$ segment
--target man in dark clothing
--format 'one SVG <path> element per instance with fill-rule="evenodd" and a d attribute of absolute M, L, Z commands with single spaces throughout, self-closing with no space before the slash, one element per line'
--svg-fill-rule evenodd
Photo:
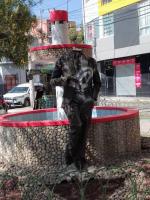
<path fill-rule="evenodd" d="M 86 134 L 88 129 L 91 118 L 92 112 L 92 108 L 96 100 L 100 89 L 101 84 L 99 74 L 97 68 L 96 62 L 93 58 L 85 56 L 81 51 L 77 50 L 73 50 L 68 53 L 64 53 L 56 62 L 54 70 L 52 74 L 51 85 L 54 86 L 63 86 L 64 90 L 63 97 L 63 101 L 62 105 L 70 123 L 69 141 L 66 147 L 66 151 L 65 156 L 67 166 L 74 163 L 78 170 L 83 169 L 86 161 L 85 156 Z"/>
<path fill-rule="evenodd" d="M 41 102 L 40 102 L 42 99 L 42 97 L 44 93 L 44 87 L 42 86 L 37 86 L 36 89 L 36 95 L 34 103 L 34 108 L 32 109 L 40 109 L 40 106 Z"/>

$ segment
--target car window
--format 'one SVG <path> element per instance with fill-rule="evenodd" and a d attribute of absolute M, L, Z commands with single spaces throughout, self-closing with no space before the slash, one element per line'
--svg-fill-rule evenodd
<path fill-rule="evenodd" d="M 28 91 L 29 87 L 15 87 L 8 92 L 10 93 L 24 93 Z"/>

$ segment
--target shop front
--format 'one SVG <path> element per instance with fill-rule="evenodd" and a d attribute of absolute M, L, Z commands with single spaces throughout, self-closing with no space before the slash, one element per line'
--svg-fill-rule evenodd
<path fill-rule="evenodd" d="M 140 55 L 132 57 L 116 59 L 107 61 L 103 61 L 100 63 L 100 67 L 102 84 L 102 95 L 111 96 L 145 96 L 149 97 L 150 96 L 150 92 L 149 88 L 150 84 L 150 54 L 143 54 L 145 55 Z"/>
<path fill-rule="evenodd" d="M 140 78 L 140 72 L 138 75 L 138 72 L 136 70 L 136 65 L 135 58 L 126 58 L 124 59 L 120 59 L 114 60 L 113 59 L 112 64 L 116 69 L 116 96 L 136 96 L 136 87 L 140 87 L 141 85 L 139 84 Z"/>

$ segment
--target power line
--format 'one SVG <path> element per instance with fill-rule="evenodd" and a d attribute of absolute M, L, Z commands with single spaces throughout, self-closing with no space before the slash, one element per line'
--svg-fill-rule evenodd
<path fill-rule="evenodd" d="M 50 7 L 43 9 L 43 11 L 48 10 L 49 11 L 55 8 L 59 8 L 59 7 L 67 5 L 70 1 L 73 1 L 71 0 L 66 0 L 65 3 L 62 3 L 52 7 Z"/>
<path fill-rule="evenodd" d="M 82 12 L 82 6 L 81 8 L 70 11 L 70 13 L 73 13 L 81 10 Z M 87 8 L 91 8 L 95 6 L 95 3 L 92 4 L 88 6 L 85 6 L 84 9 Z"/>
<path fill-rule="evenodd" d="M 131 17 L 120 20 L 116 21 L 106 24 L 107 25 L 109 25 L 117 23 L 123 21 L 132 19 L 136 18 L 147 15 L 148 14 L 150 14 L 150 12 L 145 13 L 140 15 L 134 16 L 136 17 Z M 104 26 L 99 24 L 97 25 L 95 26 Z M 89 24 L 84 26 L 87 26 L 92 22 L 88 23 Z"/>
<path fill-rule="evenodd" d="M 136 9 L 133 9 L 127 12 L 125 12 L 121 14 L 119 12 L 118 16 L 117 14 L 115 19 L 118 20 L 115 22 L 123 21 L 127 19 L 131 19 L 136 17 L 131 17 L 131 16 L 136 14 L 136 13 L 139 9 L 149 7 L 148 9 L 141 10 L 144 11 L 149 11 L 150 7 L 150 5 L 145 5 L 147 6 L 143 6 Z M 94 22 L 99 23 L 103 22 L 104 19 L 106 24 L 107 23 L 108 23 L 107 25 L 114 23 L 110 18 L 110 16 L 105 15 L 101 17 L 105 17 L 100 19 L 95 18 L 95 19 L 89 22 L 88 21 L 88 26 L 89 24 Z M 72 15 L 72 19 L 74 17 L 76 19 L 80 19 L 80 17 L 77 18 L 75 14 L 73 17 Z M 104 26 L 102 25 L 98 24 L 100 25 L 96 25 L 99 26 Z M 142 15 L 140 15 L 135 16 L 138 17 Z M 144 15 L 148 14 L 149 13 L 145 13 Z M 112 13 L 108 14 L 108 15 L 112 15 L 110 14 Z"/>
<path fill-rule="evenodd" d="M 147 5 L 143 6 L 139 6 L 138 8 L 134 9 L 132 9 L 123 13 L 118 13 L 116 18 L 119 18 L 120 15 L 122 19 L 123 17 L 123 16 L 129 13 L 131 13 L 135 12 L 139 9 L 150 6 L 150 5 Z M 73 10 L 69 12 L 68 11 L 69 17 L 77 19 L 76 15 L 77 16 L 80 12 L 81 13 L 82 8 L 77 9 Z M 96 5 L 95 4 L 95 3 L 91 4 L 89 6 L 85 6 L 84 9 L 87 8 L 91 8 Z M 101 16 L 106 18 L 105 19 L 106 21 L 108 17 L 108 20 L 110 20 L 110 16 L 106 16 L 110 14 L 106 14 L 106 15 Z M 57 6 L 54 7 L 56 8 L 66 4 L 68 2 L 66 1 L 65 3 L 57 5 Z M 86 15 L 91 15 L 92 13 L 94 14 L 93 10 L 92 12 L 90 12 L 88 11 Z M 50 7 L 49 9 L 42 9 L 43 11 L 46 10 L 49 12 Z M 92 22 L 97 21 L 97 19 L 96 17 L 93 21 L 92 19 Z M 103 19 L 99 19 L 99 21 L 103 21 Z M 80 17 L 77 18 L 80 19 Z"/>
<path fill-rule="evenodd" d="M 110 15 L 113 13 L 109 13 L 108 15 L 101 16 L 104 18 L 99 19 L 98 18 L 98 17 L 93 20 L 87 23 L 90 24 L 88 23 L 92 23 L 96 21 L 97 21 L 101 22 L 102 20 L 102 23 L 105 18 L 105 23 L 108 18 L 108 21 L 112 21 L 110 19 Z M 127 16 L 128 17 L 134 14 L 136 13 L 134 13 L 126 12 L 126 13 L 121 13 L 123 14 L 116 15 L 116 19 L 120 19 L 125 18 L 125 20 Z M 135 12 L 142 8 L 147 7 L 149 7 L 148 9 L 143 10 L 141 11 L 146 11 L 150 9 L 150 7 L 150 5 L 145 5 L 147 6 L 140 7 L 136 9 L 133 11 L 131 12 Z M 130 15 L 126 15 L 125 17 L 125 14 L 128 13 L 130 13 Z M 121 15 L 121 17 L 118 16 Z M 137 18 L 139 16 L 138 14 Z"/>
<path fill-rule="evenodd" d="M 132 9 L 123 13 L 119 13 L 116 15 L 120 16 L 121 14 L 121 16 L 128 13 L 135 12 L 139 9 L 144 8 L 150 6 L 150 5 L 146 5 L 144 6 L 139 6 L 138 8 L 134 9 Z M 89 13 L 91 14 L 92 13 L 96 13 L 93 11 L 91 12 L 88 12 L 87 16 Z M 106 15 L 110 14 L 108 13 L 109 14 L 104 15 L 102 15 L 107 17 L 104 17 L 106 18 L 108 17 Z M 71 13 L 70 15 L 72 15 Z M 69 13 L 70 13 L 70 12 L 69 11 Z M 112 12 L 111 11 L 111 13 L 112 13 Z"/>
<path fill-rule="evenodd" d="M 137 18 L 141 16 L 144 16 L 148 14 L 150 14 L 150 12 L 144 13 L 145 14 L 138 15 L 134 17 L 128 17 L 127 15 L 126 18 L 123 18 L 117 21 L 114 21 L 114 22 L 108 23 L 107 25 L 113 24 L 113 23 L 116 23 L 121 21 L 125 21 L 125 20 L 133 19 L 133 18 Z M 88 26 L 89 24 L 92 24 L 93 22 L 95 22 L 96 20 L 94 20 L 88 23 L 87 25 L 84 26 Z M 24 21 L 24 19 L 17 19 L 18 21 Z M 96 21 L 102 21 L 103 19 L 100 19 Z M 104 26 L 99 24 L 98 24 L 96 26 Z M 147 10 L 149 10 L 148 8 Z M 110 22 L 111 20 L 109 20 Z M 109 18 L 110 19 L 110 18 Z"/>
<path fill-rule="evenodd" d="M 128 17 L 134 14 L 134 12 L 138 11 L 139 9 L 149 7 L 148 9 L 143 10 L 141 11 L 146 11 L 150 9 L 150 5 L 144 5 L 146 6 L 141 6 L 136 9 L 133 9 L 129 11 L 125 12 L 121 14 L 121 13 L 118 14 L 116 18 L 118 21 L 113 22 L 110 20 L 110 16 L 105 15 L 101 17 L 104 17 L 105 21 L 106 24 L 107 21 L 106 20 L 108 19 L 108 22 L 111 22 L 106 25 L 108 25 L 119 22 L 120 21 L 128 20 L 134 18 L 148 14 L 150 13 L 146 13 L 142 15 L 138 15 L 135 17 Z M 91 23 L 95 22 L 100 23 L 102 20 L 103 22 L 103 19 L 99 19 L 95 18 L 95 19 L 89 22 L 88 21 L 88 25 Z M 22 21 L 25 19 L 15 19 L 18 21 L 22 20 Z M 124 15 L 129 13 L 131 15 L 126 15 L 126 16 Z M 98 24 L 97 26 L 103 26 L 99 24 Z M 43 10 L 44 9 L 40 10 L 43 11 Z M 121 15 L 121 17 L 118 16 Z M 108 14 L 109 15 L 112 13 Z M 78 19 L 80 19 L 79 17 Z"/>
<path fill-rule="evenodd" d="M 150 12 L 146 12 L 146 13 L 139 15 L 131 17 L 131 13 L 130 15 L 118 18 L 119 19 L 115 18 L 118 20 L 111 22 L 113 21 L 109 19 L 111 18 L 109 17 L 106 18 L 110 18 L 107 20 L 109 21 L 105 21 L 105 26 L 106 25 L 110 25 L 123 21 L 132 19 L 147 15 L 148 14 L 150 14 Z M 88 23 L 85 25 L 83 26 L 89 26 L 89 25 L 94 23 L 92 22 L 96 22 L 97 21 L 98 24 L 95 24 L 95 26 L 103 26 L 103 24 L 98 23 L 104 20 L 102 19 L 97 19 L 95 20 L 93 20 Z M 143 11 L 149 11 L 150 9 L 150 8 L 147 9 Z M 106 22 L 108 23 L 106 24 L 106 23 Z M 133 13 L 132 14 L 133 16 Z"/>
<path fill-rule="evenodd" d="M 55 8 L 59 7 L 63 5 L 65 5 L 72 0 L 66 0 L 66 2 L 61 4 L 57 4 L 59 5 L 50 8 L 42 9 L 40 10 L 45 11 L 45 10 L 49 11 L 49 10 L 54 8 L 55 7 Z M 124 15 L 124 14 L 132 12 L 136 11 L 141 8 L 143 8 L 149 6 L 150 6 L 150 5 L 144 5 L 146 6 L 142 6 L 136 9 L 132 9 L 128 11 L 123 13 L 123 14 L 121 13 L 117 15 L 119 16 L 120 15 Z M 69 15 L 71 16 L 75 14 L 79 14 L 77 13 L 81 12 L 82 8 L 78 8 L 80 9 L 76 9 L 68 12 Z M 95 3 L 91 4 L 89 6 L 85 6 L 84 9 L 87 8 L 91 8 L 96 5 L 95 4 Z M 94 11 L 90 12 L 88 12 L 88 14 L 91 13 L 90 14 L 95 12 L 92 12 Z M 104 14 L 103 16 L 105 16 Z"/>
<path fill-rule="evenodd" d="M 57 8 L 67 4 L 67 3 L 71 1 L 72 0 L 67 0 L 66 2 L 55 6 L 43 9 L 42 10 L 42 11 L 46 11 L 45 10 L 49 12 L 51 10 L 55 8 Z M 82 8 L 78 8 L 80 9 L 76 9 L 68 12 L 68 13 L 70 17 L 70 13 L 74 14 L 72 13 L 77 12 L 82 12 Z M 90 8 L 96 5 L 95 4 L 94 2 L 93 4 L 89 4 L 91 5 L 84 7 L 86 8 Z"/>
<path fill-rule="evenodd" d="M 140 6 L 138 8 L 127 11 L 123 13 L 118 13 L 115 18 L 117 21 L 116 21 L 117 23 L 119 19 L 119 21 L 126 19 L 130 19 L 128 18 L 133 15 L 134 13 L 135 15 L 137 11 L 143 8 L 149 7 L 148 9 L 144 9 L 141 11 L 145 11 L 149 10 L 150 6 L 149 3 L 148 5 Z M 99 18 L 98 20 L 98 17 L 93 20 L 87 23 L 89 24 L 97 21 L 100 21 L 96 23 L 99 23 L 103 22 L 104 19 L 105 21 L 105 23 L 110 22 L 109 24 L 113 23 L 112 22 L 111 18 L 110 20 L 110 15 L 113 13 L 110 13 L 106 15 L 103 15 L 101 19 Z M 69 16 L 73 16 L 71 17 L 76 19 L 77 12 L 75 15 L 75 13 L 73 15 L 69 15 Z M 138 14 L 137 18 L 139 16 Z M 90 15 L 91 17 L 91 12 Z M 103 25 L 98 25 L 101 26 Z M 89 15 L 89 12 L 88 13 Z"/>
<path fill-rule="evenodd" d="M 110 17 L 106 17 L 105 20 L 108 20 L 106 21 L 105 21 L 105 25 L 111 25 L 122 21 L 129 20 L 143 16 L 144 16 L 148 14 L 150 14 L 150 12 L 146 12 L 146 13 L 139 15 L 131 17 L 131 15 L 135 14 L 133 13 L 132 13 L 129 15 L 123 16 L 125 17 L 116 18 L 116 21 L 111 22 L 113 21 L 109 19 L 111 18 Z M 93 24 L 93 22 L 99 23 L 98 24 L 95 24 L 95 26 L 103 26 L 103 24 L 99 24 L 102 22 L 103 22 L 103 19 L 95 19 L 97 20 L 93 20 L 85 25 L 84 26 L 86 27 L 90 25 L 91 24 Z M 146 9 L 143 11 L 149 11 L 150 9 L 150 8 Z M 76 17 L 75 19 L 77 19 Z M 79 17 L 78 19 L 80 19 Z"/>
<path fill-rule="evenodd" d="M 55 6 L 43 9 L 44 10 L 51 10 L 51 9 L 60 7 L 67 4 L 67 0 L 66 1 L 66 2 Z M 90 5 L 85 7 L 86 8 L 90 7 L 88 8 L 95 6 L 95 3 L 91 4 Z M 76 9 L 69 12 L 73 12 L 77 10 L 82 10 L 82 8 L 78 8 L 80 9 Z M 69 3 L 71 0 L 68 0 Z"/>

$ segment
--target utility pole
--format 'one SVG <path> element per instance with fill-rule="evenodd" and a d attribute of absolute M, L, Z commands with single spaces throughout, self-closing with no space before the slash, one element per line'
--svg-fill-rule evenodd
<path fill-rule="evenodd" d="M 68 13 L 69 1 L 69 0 L 67 0 L 67 11 Z"/>
<path fill-rule="evenodd" d="M 43 10 L 41 8 L 40 10 L 40 14 L 41 26 L 41 31 L 42 29 L 42 22 L 43 18 L 42 14 Z"/>
<path fill-rule="evenodd" d="M 82 0 L 82 10 L 83 20 L 83 24 L 84 38 L 84 42 L 85 44 L 86 34 L 86 29 L 85 16 L 85 7 L 84 0 Z"/>
<path fill-rule="evenodd" d="M 31 76 L 29 80 L 30 86 L 30 103 L 32 108 L 34 108 L 34 102 L 35 96 L 34 85 L 33 76 L 31 73 Z M 32 66 L 31 55 L 29 51 L 28 53 L 28 66 L 29 74 L 31 72 L 33 68 Z"/>

